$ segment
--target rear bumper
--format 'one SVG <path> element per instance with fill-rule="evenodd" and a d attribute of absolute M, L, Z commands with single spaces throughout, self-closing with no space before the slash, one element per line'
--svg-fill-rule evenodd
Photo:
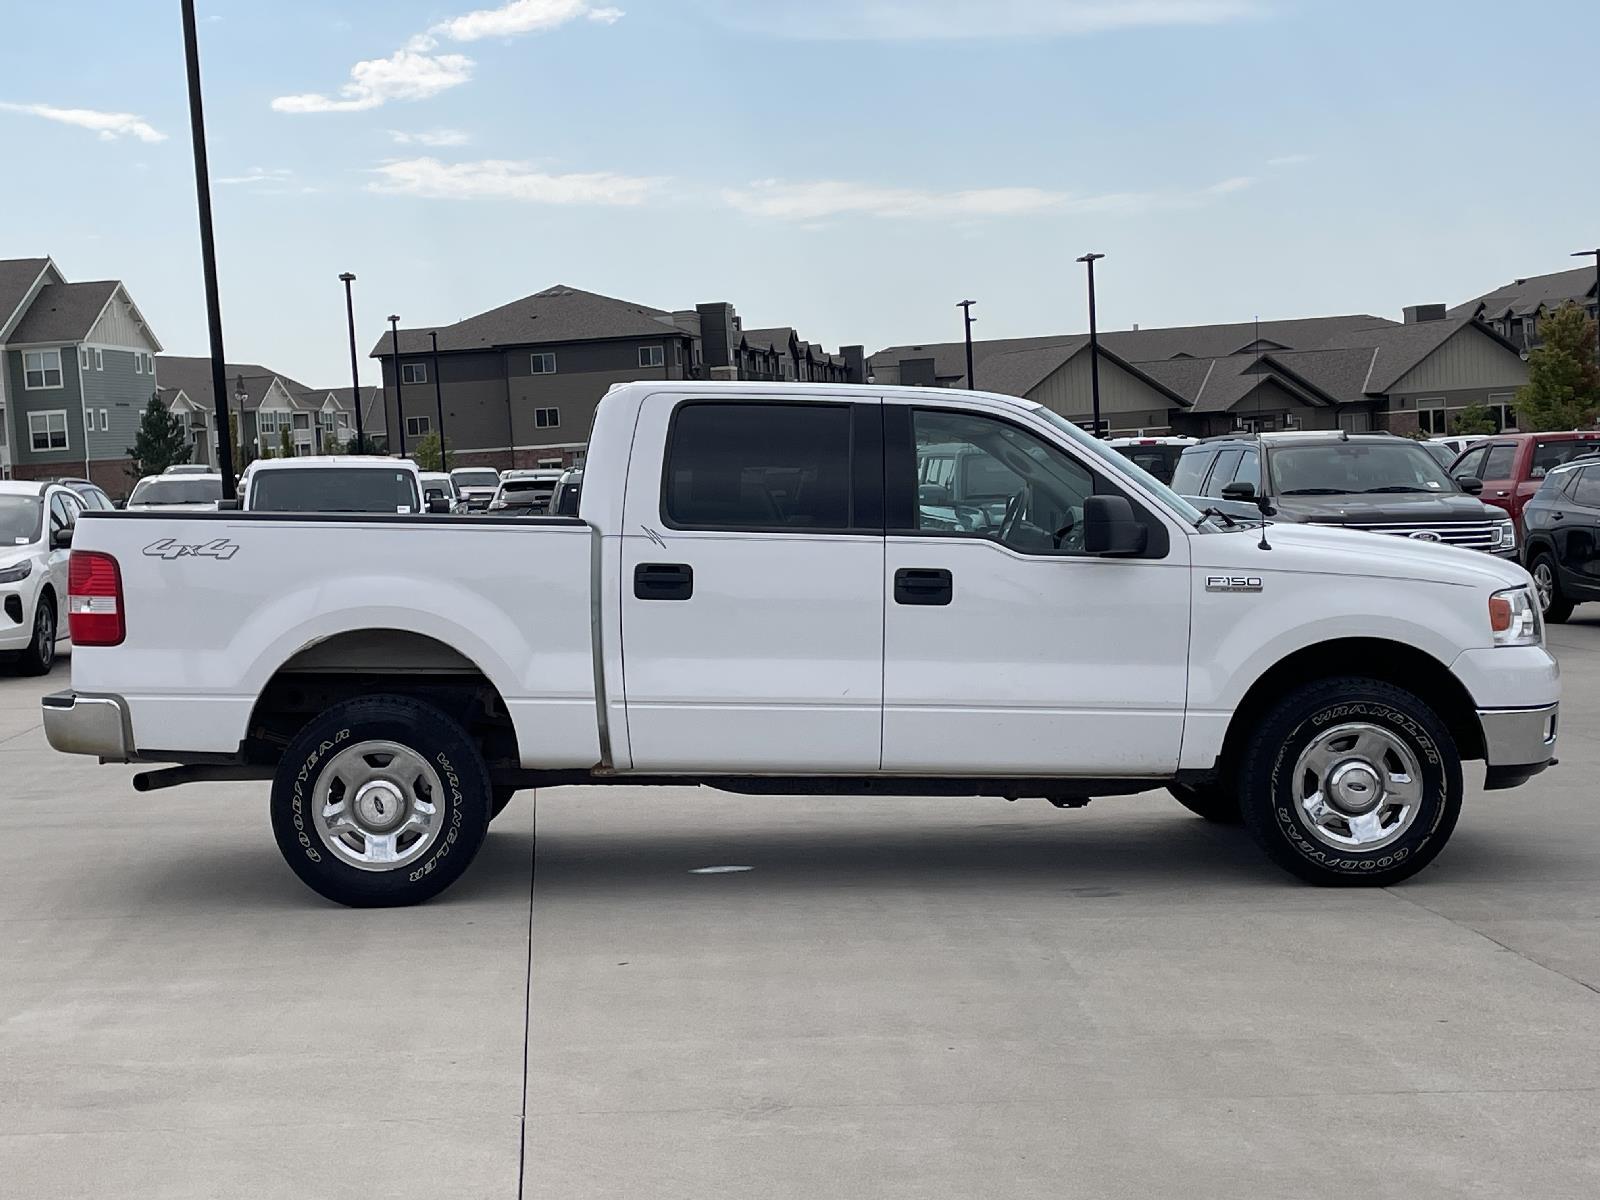
<path fill-rule="evenodd" d="M 121 697 L 113 695 L 84 695 L 66 691 L 44 696 L 41 701 L 44 729 L 48 741 L 54 749 L 66 753 L 95 756 L 102 761 L 129 762 L 134 750 L 127 704 Z"/>
<path fill-rule="evenodd" d="M 1559 703 L 1532 708 L 1506 709 L 1479 709 L 1478 715 L 1483 734 L 1488 771 L 1485 786 L 1488 791 L 1517 786 L 1553 763 L 1559 722 Z"/>

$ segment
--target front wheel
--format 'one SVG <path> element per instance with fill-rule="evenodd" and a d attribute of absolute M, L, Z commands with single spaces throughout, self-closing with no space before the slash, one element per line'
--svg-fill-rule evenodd
<path fill-rule="evenodd" d="M 1542 552 L 1535 557 L 1530 570 L 1535 586 L 1535 590 L 1545 621 L 1549 623 L 1563 623 L 1570 617 L 1574 607 L 1574 602 L 1565 597 L 1561 588 L 1554 559 L 1549 553 Z"/>
<path fill-rule="evenodd" d="M 26 649 L 21 652 L 19 664 L 20 672 L 26 675 L 47 675 L 54 665 L 58 632 L 56 606 L 52 593 L 47 590 L 40 593 L 36 606 L 32 637 Z"/>
<path fill-rule="evenodd" d="M 401 696 L 372 696 L 341 702 L 311 721 L 294 739 L 277 768 L 271 795 L 272 824 L 282 854 L 302 881 L 325 898 L 353 907 L 379 907 L 415 904 L 437 895 L 462 875 L 482 845 L 488 827 L 492 790 L 480 749 L 455 720 L 429 704 Z"/>
<path fill-rule="evenodd" d="M 1462 777 L 1459 753 L 1445 725 L 1425 702 L 1403 689 L 1373 679 L 1346 677 L 1310 683 L 1285 696 L 1262 722 L 1250 744 L 1243 763 L 1240 794 L 1245 824 L 1273 861 L 1307 881 L 1324 885 L 1385 886 L 1416 874 L 1439 854 L 1454 829 L 1461 807 Z"/>

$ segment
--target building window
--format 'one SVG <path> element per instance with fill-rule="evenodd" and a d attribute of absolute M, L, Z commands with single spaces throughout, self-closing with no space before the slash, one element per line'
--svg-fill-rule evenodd
<path fill-rule="evenodd" d="M 418 363 L 406 363 L 401 365 L 401 382 L 407 384 L 418 384 L 427 382 L 426 363 L 416 362 Z"/>
<path fill-rule="evenodd" d="M 58 389 L 64 386 L 60 350 L 44 350 L 42 351 L 25 351 L 23 356 L 24 364 L 24 380 L 25 390 L 41 390 Z"/>
<path fill-rule="evenodd" d="M 542 469 L 558 469 L 562 467 L 562 461 L 558 458 L 543 458 L 538 460 L 537 466 Z"/>
<path fill-rule="evenodd" d="M 676 366 L 683 366 L 683 348 L 682 343 L 674 343 L 674 362 Z"/>
<path fill-rule="evenodd" d="M 141 351 L 135 354 L 134 366 L 136 374 L 143 374 L 145 357 Z"/>
<path fill-rule="evenodd" d="M 31 446 L 34 451 L 64 450 L 69 448 L 66 414 L 65 410 L 46 411 L 30 413 L 28 418 Z"/>
<path fill-rule="evenodd" d="M 1447 433 L 1446 399 L 1442 397 L 1419 397 L 1416 402 L 1419 428 L 1421 432 L 1431 435 L 1443 435 Z"/>
<path fill-rule="evenodd" d="M 664 353 L 661 346 L 640 346 L 639 351 L 639 365 L 644 368 L 664 366 Z"/>
<path fill-rule="evenodd" d="M 560 424 L 559 415 L 559 408 L 535 408 L 534 415 L 536 428 L 558 428 Z"/>
<path fill-rule="evenodd" d="M 103 432 L 109 432 L 109 411 L 103 408 L 99 410 L 99 429 Z"/>
<path fill-rule="evenodd" d="M 102 350 L 97 347 L 94 351 L 95 368 L 98 372 L 104 370 L 103 354 Z"/>
<path fill-rule="evenodd" d="M 406 432 L 408 437 L 418 438 L 427 436 L 431 431 L 431 417 L 425 416 L 406 417 Z"/>
<path fill-rule="evenodd" d="M 556 357 L 554 353 L 532 353 L 530 357 L 530 372 L 535 375 L 556 373 Z"/>
<path fill-rule="evenodd" d="M 88 347 L 80 347 L 80 366 L 82 370 L 88 370 L 90 366 L 90 351 Z"/>
<path fill-rule="evenodd" d="M 1514 393 L 1498 393 L 1487 396 L 1487 405 L 1494 416 L 1497 432 L 1517 431 L 1518 427 L 1514 406 Z"/>

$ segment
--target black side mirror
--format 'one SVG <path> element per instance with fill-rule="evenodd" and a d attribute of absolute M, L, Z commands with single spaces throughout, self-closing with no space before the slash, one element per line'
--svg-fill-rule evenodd
<path fill-rule="evenodd" d="M 239 511 L 241 508 L 241 503 L 239 499 L 225 499 L 217 501 L 217 511 Z"/>
<path fill-rule="evenodd" d="M 1256 497 L 1256 487 L 1254 483 L 1246 480 L 1236 480 L 1224 486 L 1221 493 L 1222 497 L 1226 499 L 1248 502 L 1253 501 Z"/>
<path fill-rule="evenodd" d="M 450 502 L 440 494 L 430 494 L 426 502 L 426 511 L 430 514 L 449 514 L 451 510 Z"/>
<path fill-rule="evenodd" d="M 1112 557 L 1135 555 L 1143 551 L 1147 543 L 1148 531 L 1136 518 L 1131 504 L 1125 497 L 1118 495 L 1089 496 L 1084 503 L 1084 548 L 1087 554 Z"/>
<path fill-rule="evenodd" d="M 55 550 L 70 550 L 73 543 L 75 530 L 73 526 L 68 526 L 63 528 L 53 529 L 50 538 L 50 549 Z"/>
<path fill-rule="evenodd" d="M 121 511 L 126 509 L 127 501 L 126 499 L 119 499 L 113 502 L 114 510 Z"/>
<path fill-rule="evenodd" d="M 1484 480 L 1473 476 L 1458 476 L 1455 480 L 1465 493 L 1475 496 L 1481 494 L 1484 489 Z"/>

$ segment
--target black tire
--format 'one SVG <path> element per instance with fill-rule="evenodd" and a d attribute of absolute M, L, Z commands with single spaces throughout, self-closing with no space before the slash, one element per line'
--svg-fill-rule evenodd
<path fill-rule="evenodd" d="M 1240 794 L 1245 825 L 1273 861 L 1300 878 L 1323 886 L 1384 886 L 1404 880 L 1429 864 L 1443 848 L 1457 823 L 1463 794 L 1460 755 L 1446 727 L 1428 705 L 1411 693 L 1390 684 L 1366 678 L 1342 676 L 1305 685 L 1283 698 L 1267 715 L 1250 741 L 1242 764 Z M 1316 832 L 1295 800 L 1296 766 L 1303 751 L 1326 732 L 1354 723 L 1376 727 L 1406 747 L 1419 765 L 1420 798 L 1407 828 L 1393 841 L 1369 850 L 1332 845 Z"/>
<path fill-rule="evenodd" d="M 32 676 L 41 676 L 49 673 L 55 663 L 55 643 L 59 635 L 57 609 L 53 593 L 46 589 L 41 593 L 35 610 L 33 638 L 26 649 L 19 653 L 17 662 L 19 673 Z"/>
<path fill-rule="evenodd" d="M 1563 594 L 1556 562 L 1550 552 L 1542 551 L 1535 555 L 1529 566 L 1529 570 L 1535 577 L 1535 594 L 1542 598 L 1545 594 L 1541 580 L 1541 572 L 1548 581 L 1550 600 L 1543 607 L 1542 614 L 1546 623 L 1564 623 L 1569 619 L 1575 606 L 1574 602 Z"/>
<path fill-rule="evenodd" d="M 1237 789 L 1225 786 L 1216 780 L 1202 785 L 1176 784 L 1168 785 L 1168 791 L 1186 809 L 1210 822 L 1227 825 L 1240 825 L 1243 820 Z"/>
<path fill-rule="evenodd" d="M 382 695 L 348 700 L 326 710 L 298 733 L 281 760 L 272 786 L 271 813 L 274 832 L 284 859 L 305 884 L 326 898 L 351 907 L 403 906 L 423 902 L 442 892 L 462 875 L 484 843 L 493 794 L 481 752 L 457 721 L 431 705 L 405 697 Z M 345 751 L 376 742 L 394 744 L 423 760 L 417 769 L 438 825 L 424 851 L 392 868 L 366 869 L 352 864 L 333 847 L 315 819 L 319 781 Z M 379 755 L 353 760 L 376 781 L 410 775 Z M 330 779 L 329 785 L 345 797 L 342 784 Z M 356 844 L 368 846 L 364 833 Z M 375 810 L 383 813 L 381 795 Z M 401 856 L 414 851 L 401 847 Z"/>
<path fill-rule="evenodd" d="M 518 790 L 505 785 L 494 785 L 490 813 L 490 820 L 492 821 L 504 812 L 511 803 Z"/>

